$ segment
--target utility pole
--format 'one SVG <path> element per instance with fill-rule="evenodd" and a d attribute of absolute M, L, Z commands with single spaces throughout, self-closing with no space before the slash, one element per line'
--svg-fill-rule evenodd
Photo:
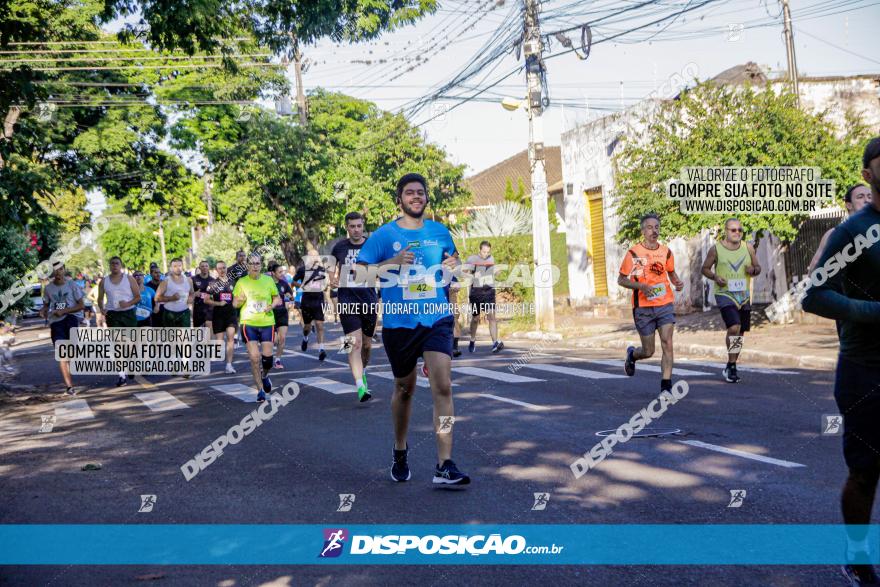
<path fill-rule="evenodd" d="M 212 230 L 214 221 L 214 214 L 212 192 L 212 183 L 213 177 L 211 173 L 206 173 L 204 177 L 205 179 L 205 196 L 207 211 L 208 233 L 210 234 Z"/>
<path fill-rule="evenodd" d="M 535 263 L 534 280 L 536 312 L 536 325 L 540 331 L 551 331 L 555 329 L 551 262 L 548 207 L 548 194 L 545 167 L 545 152 L 543 138 L 543 102 L 542 77 L 544 66 L 541 54 L 543 49 L 540 33 L 538 0 L 525 0 L 524 27 L 524 54 L 526 65 L 528 93 L 527 97 L 529 121 L 529 162 L 531 167 L 533 239 L 533 254 Z"/>
<path fill-rule="evenodd" d="M 168 268 L 167 265 L 167 257 L 165 243 L 163 221 L 162 215 L 161 211 L 157 212 L 158 226 L 159 224 L 158 233 L 160 244 L 162 261 L 162 265 L 163 273 L 167 273 Z"/>
<path fill-rule="evenodd" d="M 299 113 L 300 123 L 304 127 L 307 123 L 307 109 L 306 98 L 304 93 L 302 75 L 302 56 L 298 40 L 294 36 L 293 41 L 293 48 L 294 68 L 297 90 L 297 108 Z"/>
<path fill-rule="evenodd" d="M 784 22 L 784 33 L 786 45 L 788 70 L 794 93 L 795 93 L 797 106 L 800 107 L 800 102 L 797 67 L 796 63 L 792 24 L 789 4 L 789 0 L 781 0 Z"/>

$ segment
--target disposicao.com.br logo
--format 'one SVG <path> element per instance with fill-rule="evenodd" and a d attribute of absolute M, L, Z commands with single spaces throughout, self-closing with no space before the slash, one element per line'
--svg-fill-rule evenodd
<path fill-rule="evenodd" d="M 500 534 L 495 533 L 487 535 L 482 534 L 470 535 L 397 535 L 351 535 L 349 555 L 403 555 L 410 554 L 433 555 L 517 555 L 560 554 L 564 547 L 554 544 L 547 546 L 529 546 L 522 535 L 511 535 L 504 537 Z M 323 545 L 319 558 L 338 557 L 343 552 L 345 542 L 350 536 L 345 529 L 325 529 Z"/>

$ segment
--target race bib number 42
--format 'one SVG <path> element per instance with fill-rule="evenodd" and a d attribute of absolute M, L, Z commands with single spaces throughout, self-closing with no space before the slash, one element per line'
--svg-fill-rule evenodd
<path fill-rule="evenodd" d="M 410 283 L 405 286 L 403 292 L 403 299 L 408 300 L 412 300 L 431 299 L 436 297 L 436 288 L 423 281 Z"/>

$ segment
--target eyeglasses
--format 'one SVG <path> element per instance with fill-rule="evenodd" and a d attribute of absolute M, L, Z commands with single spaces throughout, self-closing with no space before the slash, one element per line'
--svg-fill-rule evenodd
<path fill-rule="evenodd" d="M 248 265 L 250 266 L 254 266 L 259 267 L 263 264 L 260 262 L 249 262 Z"/>
<path fill-rule="evenodd" d="M 742 233 L 744 229 L 740 228 L 730 228 L 726 230 L 730 231 L 728 232 L 738 233 Z"/>

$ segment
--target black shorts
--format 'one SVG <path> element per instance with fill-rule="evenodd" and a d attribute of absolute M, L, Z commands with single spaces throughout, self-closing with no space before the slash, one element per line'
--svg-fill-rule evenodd
<path fill-rule="evenodd" d="M 289 316 L 286 307 L 280 309 L 273 309 L 273 313 L 275 321 L 276 328 L 281 326 L 288 327 L 289 325 Z"/>
<path fill-rule="evenodd" d="M 151 317 L 149 317 L 142 320 L 138 320 L 137 325 L 137 327 L 152 327 L 152 321 Z"/>
<path fill-rule="evenodd" d="M 300 309 L 301 310 L 302 320 L 304 324 L 308 324 L 314 321 L 324 321 L 325 319 L 323 305 L 313 304 L 302 305 Z"/>
<path fill-rule="evenodd" d="M 70 340 L 70 330 L 73 328 L 79 327 L 79 318 L 71 314 L 67 314 L 61 319 L 50 324 L 51 340 L 53 344 L 58 340 Z"/>
<path fill-rule="evenodd" d="M 199 327 L 204 326 L 207 321 L 212 321 L 212 309 L 203 305 L 194 306 L 193 311 L 193 327 Z"/>
<path fill-rule="evenodd" d="M 475 316 L 487 312 L 491 312 L 495 310 L 496 294 L 494 288 L 475 288 L 470 291 L 469 298 L 470 313 Z"/>
<path fill-rule="evenodd" d="M 163 314 L 163 327 L 170 327 L 187 328 L 191 327 L 192 322 L 191 317 L 191 311 L 188 309 L 179 312 L 171 311 L 166 308 Z"/>
<path fill-rule="evenodd" d="M 718 306 L 723 320 L 727 328 L 736 325 L 740 325 L 740 333 L 744 333 L 750 331 L 750 317 L 751 307 L 749 303 L 743 304 L 739 309 L 733 302 L 727 301 L 719 301 Z"/>
<path fill-rule="evenodd" d="M 375 332 L 377 321 L 377 314 L 373 313 L 360 313 L 356 314 L 342 313 L 339 317 L 344 334 L 349 334 L 360 329 L 364 335 L 371 338 Z"/>
<path fill-rule="evenodd" d="M 843 450 L 846 464 L 851 470 L 880 469 L 880 455 L 877 450 L 880 445 L 880 427 L 877 423 L 880 412 L 880 369 L 859 364 L 840 355 L 837 366 L 834 393 L 838 409 L 843 418 Z"/>
<path fill-rule="evenodd" d="M 212 329 L 214 334 L 224 333 L 229 328 L 238 329 L 238 312 L 236 309 L 231 311 L 221 312 L 214 312 L 212 318 Z"/>
<path fill-rule="evenodd" d="M 453 340 L 453 316 L 448 316 L 438 320 L 433 326 L 429 327 L 420 325 L 415 328 L 384 328 L 382 337 L 384 346 L 395 377 L 400 378 L 410 375 L 415 368 L 419 359 L 425 351 L 432 351 L 445 353 L 451 357 Z"/>
<path fill-rule="evenodd" d="M 118 311 L 107 311 L 105 314 L 105 320 L 107 327 L 112 328 L 120 327 L 125 328 L 133 328 L 137 326 L 137 320 L 135 308 L 131 308 L 130 310 Z"/>

